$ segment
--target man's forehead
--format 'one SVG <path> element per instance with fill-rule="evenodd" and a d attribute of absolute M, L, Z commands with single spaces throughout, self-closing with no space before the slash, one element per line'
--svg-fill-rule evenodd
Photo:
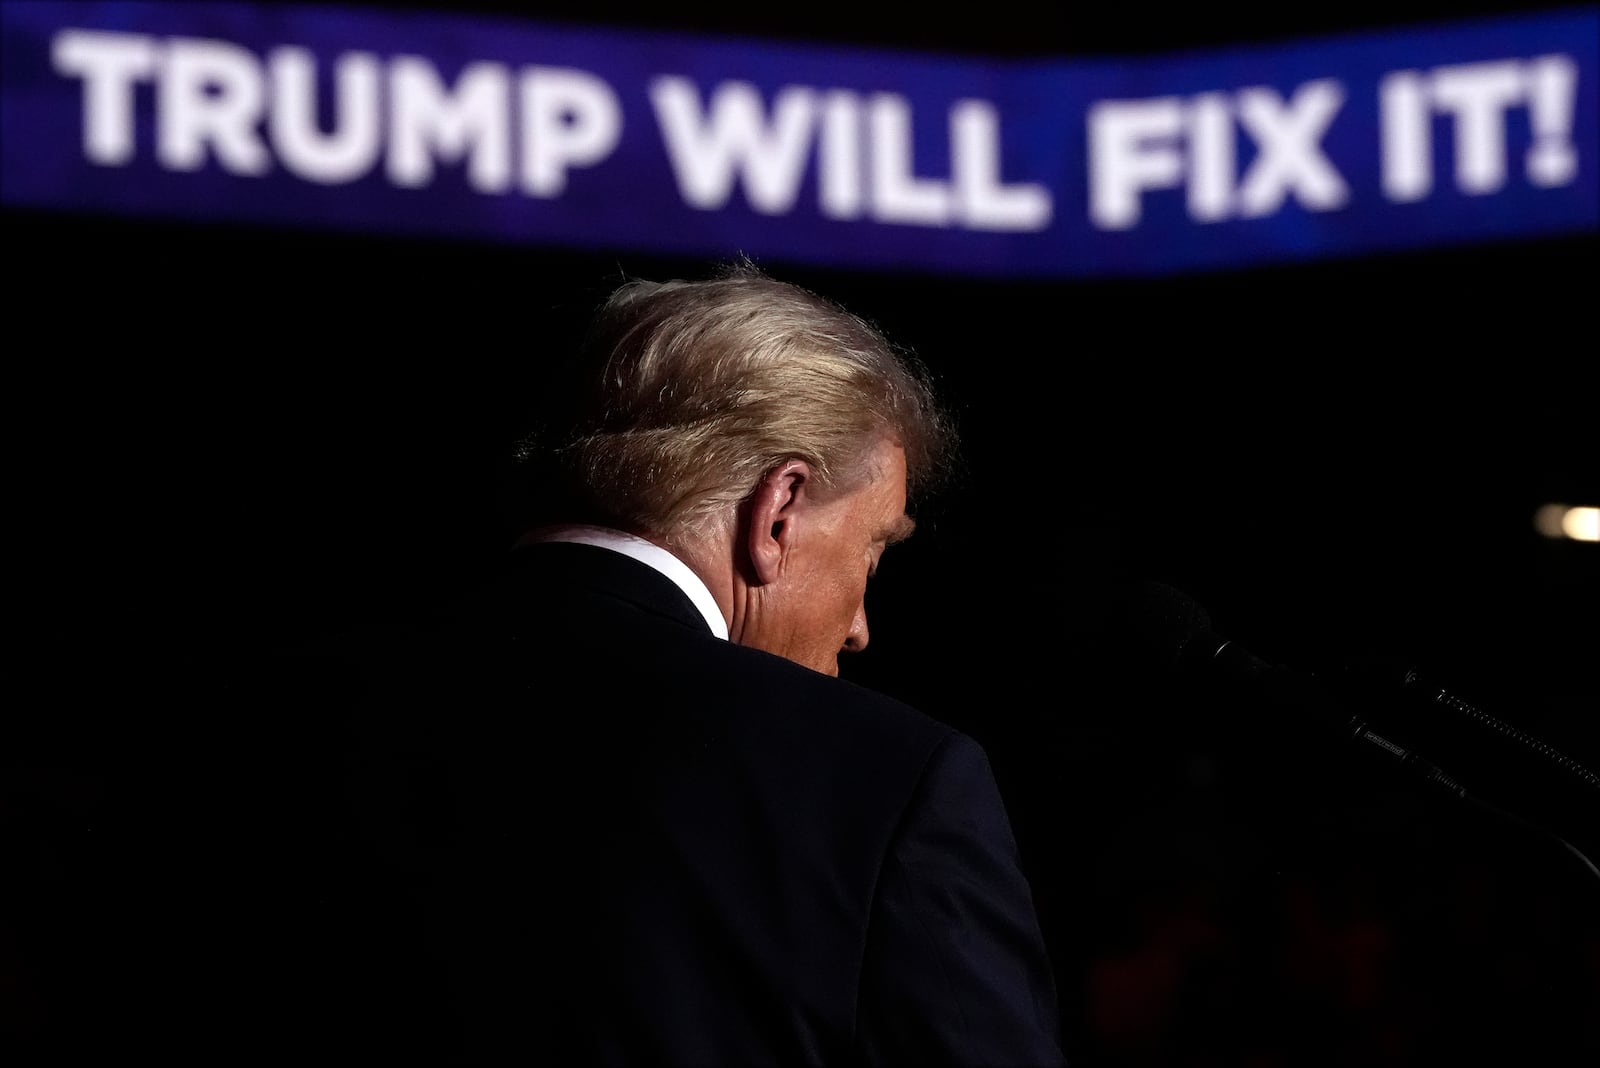
<path fill-rule="evenodd" d="M 874 540 L 892 544 L 910 537 L 916 526 L 915 520 L 906 512 L 906 460 L 903 448 L 892 440 L 884 439 L 874 449 L 868 484 L 862 491 L 866 498 L 877 501 L 875 507 L 883 518 L 874 532 Z"/>

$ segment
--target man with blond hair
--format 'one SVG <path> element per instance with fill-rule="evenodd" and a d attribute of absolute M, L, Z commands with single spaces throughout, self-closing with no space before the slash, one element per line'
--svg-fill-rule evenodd
<path fill-rule="evenodd" d="M 867 648 L 866 585 L 886 551 L 913 532 L 912 508 L 957 459 L 954 428 L 924 368 L 859 316 L 740 261 L 701 281 L 627 281 L 610 294 L 519 452 L 528 477 L 523 530 L 499 574 L 459 609 L 448 635 L 418 661 L 427 680 L 404 695 L 427 721 L 444 813 L 417 869 L 431 957 L 450 978 L 450 1039 L 469 1063 L 739 1066 L 801 1064 L 1036 1066 L 1064 1064 L 1053 975 L 1006 812 L 983 749 L 968 737 L 903 703 L 840 678 L 838 656 Z"/>

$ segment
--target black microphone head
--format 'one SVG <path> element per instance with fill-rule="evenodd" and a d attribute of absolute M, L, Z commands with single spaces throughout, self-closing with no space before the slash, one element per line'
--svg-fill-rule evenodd
<path fill-rule="evenodd" d="M 1156 667 L 1163 671 L 1175 671 L 1184 663 L 1196 638 L 1210 634 L 1211 621 L 1204 608 L 1182 591 L 1169 585 L 1146 579 L 1134 587 L 1121 605 L 1121 622 Z"/>
<path fill-rule="evenodd" d="M 1249 679 L 1271 669 L 1271 665 L 1212 629 L 1208 613 L 1185 592 L 1163 583 L 1147 580 L 1137 586 L 1124 603 L 1123 624 L 1142 648 L 1146 664 L 1159 672 Z"/>
<path fill-rule="evenodd" d="M 1144 666 L 1209 698 L 1221 699 L 1227 709 L 1235 714 L 1249 709 L 1270 714 L 1272 721 L 1302 720 L 1338 726 L 1348 723 L 1349 715 L 1311 677 L 1264 660 L 1246 648 L 1212 630 L 1208 613 L 1186 593 L 1162 583 L 1146 580 L 1128 593 L 1123 603 L 1123 623 L 1141 647 Z M 1285 718 L 1277 714 L 1290 708 L 1299 715 Z"/>

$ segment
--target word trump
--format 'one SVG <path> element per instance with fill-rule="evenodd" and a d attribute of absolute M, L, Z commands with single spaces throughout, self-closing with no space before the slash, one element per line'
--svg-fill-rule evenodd
<path fill-rule="evenodd" d="M 510 114 L 512 77 L 503 65 L 482 62 L 464 68 L 452 91 L 443 86 L 432 64 L 422 57 L 398 56 L 387 64 L 387 139 L 379 103 L 382 66 L 375 55 L 349 51 L 335 65 L 335 119 L 331 133 L 319 127 L 315 63 L 309 50 L 288 46 L 273 49 L 263 66 L 251 51 L 226 41 L 176 38 L 161 42 L 145 35 L 67 30 L 54 38 L 52 57 L 57 72 L 83 80 L 83 147 L 89 161 L 106 166 L 126 165 L 135 155 L 134 92 L 138 82 L 156 82 L 156 158 L 163 168 L 198 171 L 211 155 L 231 174 L 263 175 L 277 162 L 300 179 L 326 184 L 348 183 L 373 171 L 382 150 L 387 179 L 399 186 L 420 187 L 432 181 L 436 159 L 467 160 L 467 181 L 479 192 L 509 191 L 515 170 L 522 191 L 534 197 L 557 197 L 565 188 L 569 169 L 604 159 L 620 141 L 621 109 L 608 84 L 580 70 L 533 66 L 524 68 L 516 80 L 521 116 L 520 157 L 513 168 Z M 264 117 L 271 147 L 258 130 Z"/>
<path fill-rule="evenodd" d="M 439 164 L 463 164 L 466 181 L 475 192 L 553 198 L 565 193 L 576 169 L 603 164 L 623 141 L 624 107 L 614 87 L 593 73 L 566 67 L 470 62 L 448 86 L 427 58 L 346 51 L 333 64 L 331 101 L 320 100 L 317 61 L 308 49 L 281 45 L 261 58 L 247 48 L 221 40 L 68 29 L 53 37 L 52 60 L 56 73 L 82 81 L 83 151 L 90 163 L 125 166 L 137 156 L 136 96 L 141 84 L 154 83 L 156 162 L 170 171 L 197 171 L 212 161 L 229 173 L 259 177 L 279 166 L 296 178 L 328 185 L 353 182 L 379 169 L 396 186 L 418 188 L 433 182 Z M 999 111 L 984 100 L 958 100 L 948 110 L 949 178 L 915 174 L 912 104 L 899 94 L 788 86 L 776 93 L 769 111 L 755 86 L 733 80 L 717 84 L 704 100 L 689 79 L 662 74 L 649 80 L 648 93 L 680 199 L 695 210 L 717 210 L 729 204 L 737 184 L 756 213 L 781 216 L 796 208 L 803 179 L 816 167 L 817 208 L 824 217 L 918 226 L 1000 231 L 1042 230 L 1052 221 L 1052 196 L 1043 185 L 1001 182 Z"/>

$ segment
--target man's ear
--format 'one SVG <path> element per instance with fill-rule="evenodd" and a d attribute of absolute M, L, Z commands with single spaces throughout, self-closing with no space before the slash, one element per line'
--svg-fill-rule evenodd
<path fill-rule="evenodd" d="M 756 584 L 768 584 L 779 576 L 784 558 L 794 543 L 796 515 L 810 495 L 812 478 L 809 466 L 804 460 L 790 459 L 769 470 L 750 499 L 745 533 L 747 548 Z"/>

